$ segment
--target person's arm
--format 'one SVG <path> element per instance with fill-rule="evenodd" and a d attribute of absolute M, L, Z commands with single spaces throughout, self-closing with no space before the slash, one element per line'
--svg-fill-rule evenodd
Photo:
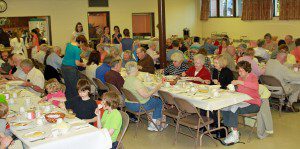
<path fill-rule="evenodd" d="M 88 123 L 90 123 L 98 121 L 97 120 L 97 116 L 93 117 L 95 118 L 89 119 L 83 119 Z"/>
<path fill-rule="evenodd" d="M 143 86 L 144 87 L 141 87 L 137 88 L 137 92 L 144 98 L 149 98 L 161 88 L 162 84 L 163 83 L 160 83 L 157 85 L 156 86 L 153 90 L 149 91 Z"/>
<path fill-rule="evenodd" d="M 42 93 L 44 92 L 44 89 L 43 89 L 37 85 L 32 84 L 34 83 L 28 82 L 27 81 L 23 83 L 23 86 L 32 88 L 34 90 L 37 92 Z"/>
<path fill-rule="evenodd" d="M 66 97 L 54 97 L 50 99 L 49 98 L 49 102 L 52 102 L 54 100 L 61 102 L 65 102 L 66 101 Z"/>
<path fill-rule="evenodd" d="M 248 88 L 256 90 L 260 89 L 259 88 L 259 86 L 257 78 L 254 76 L 248 76 L 245 81 L 239 80 L 233 80 L 231 83 L 231 84 L 236 85 L 241 85 Z"/>

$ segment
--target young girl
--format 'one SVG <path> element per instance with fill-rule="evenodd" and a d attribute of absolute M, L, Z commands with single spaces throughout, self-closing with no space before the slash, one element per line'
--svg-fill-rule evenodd
<path fill-rule="evenodd" d="M 15 119 L 15 117 L 13 117 L 7 118 L 8 113 L 9 109 L 6 103 L 4 102 L 0 102 L 0 134 L 2 134 L 9 137 L 12 136 L 12 133 L 10 132 L 8 122 Z"/>
<path fill-rule="evenodd" d="M 117 108 L 119 105 L 119 96 L 114 92 L 107 92 L 103 94 L 102 102 L 101 105 L 99 105 L 95 112 L 99 117 L 99 113 L 100 115 L 99 109 L 103 108 L 105 110 L 101 120 L 98 117 L 97 122 L 98 126 L 101 130 L 101 128 L 105 128 L 108 130 L 111 137 L 113 143 L 112 145 L 112 149 L 114 149 L 117 147 L 118 141 L 117 143 L 117 138 L 121 128 L 122 124 L 122 117 L 120 113 L 117 109 Z"/>
<path fill-rule="evenodd" d="M 57 79 L 53 78 L 51 79 L 49 79 L 45 84 L 45 89 L 47 90 L 48 94 L 48 95 L 42 98 L 40 102 L 44 102 L 47 101 L 60 108 L 64 110 L 66 110 L 65 104 L 66 98 L 64 92 L 65 89 L 64 89 L 63 85 L 60 84 Z"/>

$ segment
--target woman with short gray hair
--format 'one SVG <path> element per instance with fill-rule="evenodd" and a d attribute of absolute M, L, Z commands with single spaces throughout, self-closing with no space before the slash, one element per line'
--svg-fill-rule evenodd
<path fill-rule="evenodd" d="M 195 77 L 194 78 L 193 82 L 199 84 L 210 84 L 211 80 L 211 75 L 209 71 L 204 65 L 205 61 L 205 57 L 201 54 L 198 54 L 193 57 L 194 62 L 194 66 L 190 67 L 187 71 L 182 73 L 182 76 L 193 77 Z"/>
<path fill-rule="evenodd" d="M 137 63 L 135 62 L 127 62 L 125 66 L 127 74 L 127 78 L 126 76 L 125 81 L 123 87 L 128 90 L 138 99 L 140 103 L 129 102 L 127 99 L 125 102 L 126 108 L 127 108 L 132 111 L 137 112 L 140 110 L 140 106 L 142 106 L 147 110 L 154 110 L 153 113 L 152 119 L 154 123 L 159 124 L 162 117 L 162 101 L 158 98 L 153 97 L 153 94 L 157 92 L 161 87 L 162 86 L 162 82 L 156 85 L 154 89 L 150 90 L 147 89 L 140 79 L 137 78 L 139 72 L 138 70 Z M 150 123 L 148 127 L 149 132 L 150 131 L 159 131 L 161 130 L 157 130 L 154 124 Z"/>
<path fill-rule="evenodd" d="M 189 68 L 187 64 L 182 61 L 184 61 L 184 57 L 183 54 L 177 52 L 171 55 L 171 57 L 172 62 L 169 66 L 168 65 L 164 71 L 164 75 L 180 75 L 184 72 L 188 70 Z"/>

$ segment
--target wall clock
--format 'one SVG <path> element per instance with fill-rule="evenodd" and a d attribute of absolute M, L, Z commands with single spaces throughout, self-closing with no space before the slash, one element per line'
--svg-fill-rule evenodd
<path fill-rule="evenodd" d="M 7 4 L 4 0 L 0 0 L 0 13 L 5 12 L 7 9 Z"/>

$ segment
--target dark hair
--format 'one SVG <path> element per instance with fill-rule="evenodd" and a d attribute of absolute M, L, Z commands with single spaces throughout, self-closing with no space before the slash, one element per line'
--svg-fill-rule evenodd
<path fill-rule="evenodd" d="M 81 22 L 78 22 L 75 27 L 75 31 L 78 32 L 77 26 L 78 27 L 80 24 L 82 26 Z M 82 30 L 83 32 L 83 27 Z"/>
<path fill-rule="evenodd" d="M 38 34 L 37 30 L 35 29 L 33 29 L 30 31 L 36 34 Z"/>
<path fill-rule="evenodd" d="M 179 41 L 177 40 L 173 40 L 172 42 L 172 46 L 175 47 L 179 47 Z"/>
<path fill-rule="evenodd" d="M 287 53 L 289 52 L 289 47 L 285 44 L 281 44 L 278 48 L 279 51 L 285 50 L 283 51 Z"/>
<path fill-rule="evenodd" d="M 200 42 L 200 37 L 196 36 L 194 38 L 194 42 Z"/>
<path fill-rule="evenodd" d="M 282 39 L 278 41 L 278 46 L 283 45 L 281 44 L 286 44 L 285 40 Z"/>
<path fill-rule="evenodd" d="M 119 33 L 120 31 L 120 30 L 119 26 L 114 26 L 114 30 L 117 29 L 118 31 Z"/>
<path fill-rule="evenodd" d="M 47 59 L 52 52 L 51 50 L 53 49 L 47 46 L 46 55 L 45 53 L 44 61 L 44 65 L 48 65 L 46 63 Z"/>
<path fill-rule="evenodd" d="M 113 109 L 117 109 L 119 105 L 120 101 L 120 97 L 119 96 L 116 92 L 110 91 L 105 93 L 104 93 L 102 97 L 105 102 L 105 104 Z"/>
<path fill-rule="evenodd" d="M 123 32 L 124 36 L 125 36 L 129 37 L 130 35 L 130 33 L 129 28 L 128 30 L 127 28 L 123 30 Z"/>
<path fill-rule="evenodd" d="M 108 56 L 105 57 L 103 61 L 103 63 L 105 63 L 109 65 L 110 65 L 110 64 L 112 61 L 113 57 L 108 55 Z"/>
<path fill-rule="evenodd" d="M 295 41 L 295 45 L 298 46 L 300 46 L 300 38 L 297 38 Z"/>
<path fill-rule="evenodd" d="M 82 43 L 86 45 L 88 45 L 86 37 L 84 35 L 80 35 L 76 38 L 76 42 L 79 44 Z"/>
<path fill-rule="evenodd" d="M 226 45 L 228 46 L 230 43 L 228 38 L 222 38 L 222 41 L 225 41 Z"/>
<path fill-rule="evenodd" d="M 264 40 L 266 37 L 270 37 L 268 38 L 272 39 L 272 35 L 270 33 L 266 33 L 264 36 Z"/>
<path fill-rule="evenodd" d="M 250 73 L 252 71 L 251 64 L 247 61 L 242 61 L 238 62 L 236 66 L 236 70 L 240 69 L 238 68 L 242 68 L 248 73 Z"/>
<path fill-rule="evenodd" d="M 89 90 L 87 91 L 91 92 L 91 86 L 88 80 L 86 79 L 79 79 L 77 83 L 77 90 L 80 91 L 84 91 Z"/>
<path fill-rule="evenodd" d="M 106 25 L 103 29 L 103 33 L 105 33 L 105 29 L 108 28 L 109 29 L 108 25 L 107 27 Z M 110 34 L 110 29 L 109 32 L 108 34 Z"/>
<path fill-rule="evenodd" d="M 203 55 L 206 56 L 208 55 L 206 54 L 208 54 L 206 49 L 204 48 L 200 48 L 198 53 Z"/>
<path fill-rule="evenodd" d="M 265 44 L 265 40 L 263 39 L 258 39 L 257 42 L 257 46 L 260 47 L 261 47 Z"/>
<path fill-rule="evenodd" d="M 92 62 L 96 64 L 97 65 L 99 65 L 100 59 L 100 53 L 99 52 L 94 50 L 94 51 L 91 52 L 88 59 L 87 65 L 91 65 Z"/>

